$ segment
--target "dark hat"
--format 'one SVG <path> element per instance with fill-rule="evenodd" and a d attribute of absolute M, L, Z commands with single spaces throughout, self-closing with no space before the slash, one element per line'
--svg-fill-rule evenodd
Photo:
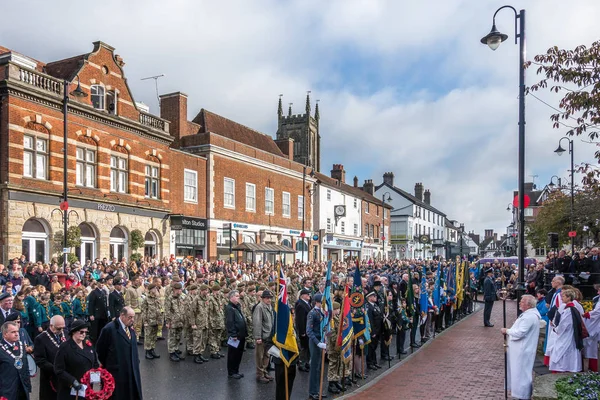
<path fill-rule="evenodd" d="M 374 280 L 373 287 L 379 286 L 383 286 L 382 285 L 381 281 L 377 280 L 375 282 Z"/>
<path fill-rule="evenodd" d="M 312 292 L 308 289 L 305 288 L 300 291 L 300 295 L 306 295 L 306 294 L 310 295 L 311 293 Z"/>
<path fill-rule="evenodd" d="M 116 285 L 122 285 L 123 283 L 121 279 L 119 278 L 115 278 L 113 281 L 113 286 Z"/>
<path fill-rule="evenodd" d="M 373 296 L 377 296 L 376 292 L 373 291 L 369 293 L 368 292 L 367 297 Z"/>
<path fill-rule="evenodd" d="M 20 313 L 18 312 L 14 312 L 10 314 L 5 318 L 5 322 L 15 321 L 20 318 Z"/>
<path fill-rule="evenodd" d="M 98 278 L 97 281 L 99 283 L 105 283 L 105 279 L 103 278 Z"/>
<path fill-rule="evenodd" d="M 152 283 L 153 284 L 148 285 L 147 290 L 148 288 L 148 292 L 149 291 L 157 287 L 157 285 Z"/>
<path fill-rule="evenodd" d="M 494 269 L 490 267 L 491 268 L 488 268 L 485 272 L 486 274 L 491 273 L 495 272 L 494 271 Z"/>
<path fill-rule="evenodd" d="M 70 336 L 71 335 L 75 332 L 79 331 L 85 328 L 89 328 L 90 325 L 88 323 L 83 320 L 80 319 L 73 322 L 72 321 L 71 327 L 69 331 Z"/>
<path fill-rule="evenodd" d="M 2 301 L 6 299 L 7 298 L 11 297 L 11 295 L 10 294 L 5 292 L 5 293 L 0 294 L 0 301 Z"/>
<path fill-rule="evenodd" d="M 208 285 L 204 284 L 202 284 L 201 286 L 200 284 L 199 290 L 202 291 L 207 290 L 209 289 Z"/>
<path fill-rule="evenodd" d="M 271 298 L 273 297 L 272 293 L 268 290 L 264 290 L 261 295 L 261 298 Z"/>
<path fill-rule="evenodd" d="M 219 291 L 221 288 L 221 286 L 217 284 L 214 284 L 211 288 L 212 291 Z"/>
<path fill-rule="evenodd" d="M 171 288 L 175 290 L 180 289 L 184 288 L 182 287 L 184 286 L 180 283 L 182 282 L 174 282 L 171 284 Z"/>
<path fill-rule="evenodd" d="M 319 294 L 314 295 L 313 300 L 315 302 L 321 303 L 322 301 L 322 294 L 318 293 Z"/>
<path fill-rule="evenodd" d="M 187 290 L 192 291 L 197 290 L 198 287 L 194 284 L 193 284 L 189 286 L 188 286 Z"/>

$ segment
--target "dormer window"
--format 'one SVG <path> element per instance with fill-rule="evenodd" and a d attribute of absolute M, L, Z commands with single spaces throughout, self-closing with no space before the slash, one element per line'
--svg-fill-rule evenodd
<path fill-rule="evenodd" d="M 99 85 L 92 85 L 91 88 L 91 99 L 92 105 L 95 109 L 100 110 L 105 110 L 105 90 L 103 86 Z"/>

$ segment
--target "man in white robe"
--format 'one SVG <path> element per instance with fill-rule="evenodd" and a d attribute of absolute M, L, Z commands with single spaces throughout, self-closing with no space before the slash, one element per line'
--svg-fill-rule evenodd
<path fill-rule="evenodd" d="M 561 296 L 562 287 L 564 284 L 564 277 L 560 276 L 556 276 L 551 280 L 552 287 L 555 291 L 549 304 L 547 304 L 550 315 L 550 313 L 553 308 L 556 310 L 553 317 L 549 319 L 549 323 L 547 326 L 548 331 L 546 348 L 544 360 L 544 365 L 549 366 L 550 362 L 550 354 L 553 346 L 556 339 L 556 332 L 552 329 L 554 326 L 554 322 L 559 313 L 558 309 L 559 310 L 563 304 Z"/>
<path fill-rule="evenodd" d="M 519 303 L 519 307 L 522 312 L 510 329 L 502 328 L 501 332 L 507 336 L 507 351 L 508 367 L 507 384 L 511 392 L 512 397 L 519 399 L 530 399 L 532 394 L 532 389 L 533 369 L 539 336 L 540 322 L 541 317 L 536 307 L 536 299 L 530 295 L 524 295 Z"/>
<path fill-rule="evenodd" d="M 550 362 L 549 369 L 554 372 L 580 372 L 582 369 L 582 363 L 581 348 L 578 348 L 574 330 L 577 329 L 573 324 L 573 313 L 580 317 L 577 320 L 581 318 L 580 314 L 573 302 L 574 298 L 574 293 L 568 290 L 561 293 L 563 304 L 560 310 L 560 321 L 557 326 L 551 328 L 556 335 L 555 341 L 553 344 L 550 355 Z"/>
<path fill-rule="evenodd" d="M 588 312 L 583 315 L 585 324 L 589 334 L 588 338 L 584 339 L 584 358 L 588 358 L 588 369 L 591 371 L 598 372 L 598 343 L 600 340 L 600 301 L 598 301 L 600 297 L 600 283 L 594 286 L 597 290 L 599 295 L 594 298 L 594 309 L 590 312 Z"/>

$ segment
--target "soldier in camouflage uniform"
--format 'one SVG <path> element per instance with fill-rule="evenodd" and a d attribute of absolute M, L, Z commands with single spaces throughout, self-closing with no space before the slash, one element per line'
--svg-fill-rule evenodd
<path fill-rule="evenodd" d="M 228 299 L 229 294 L 231 291 L 231 289 L 222 286 L 219 299 L 221 303 L 221 307 L 223 314 L 224 317 L 225 313 L 225 308 L 229 302 L 229 297 Z M 226 327 L 222 330 L 221 337 L 221 344 L 220 342 L 221 347 L 226 347 L 226 345 L 228 339 Z"/>
<path fill-rule="evenodd" d="M 339 329 L 340 317 L 340 304 L 337 302 L 333 302 L 333 325 L 330 332 L 327 335 L 327 354 L 329 361 L 327 376 L 327 379 L 329 383 L 328 391 L 333 394 L 339 394 L 342 388 L 341 379 L 344 369 L 344 364 L 342 360 L 341 348 L 337 346 L 337 333 Z"/>
<path fill-rule="evenodd" d="M 210 357 L 217 360 L 225 355 L 219 352 L 220 348 L 220 339 L 224 330 L 225 330 L 224 309 L 221 304 L 220 285 L 216 284 L 212 288 L 212 293 L 209 297 L 208 309 L 209 321 L 209 345 L 211 353 Z"/>
<path fill-rule="evenodd" d="M 200 293 L 194 296 L 193 304 L 190 310 L 191 314 L 187 316 L 191 322 L 191 327 L 193 330 L 193 348 L 194 362 L 200 364 L 201 364 L 210 360 L 202 356 L 203 353 L 207 348 L 209 336 L 209 328 L 208 305 L 209 301 L 208 290 L 208 286 L 203 284 L 199 286 Z"/>
<path fill-rule="evenodd" d="M 135 314 L 135 319 L 134 328 L 137 338 L 142 338 L 142 319 L 140 315 L 141 311 L 141 307 L 142 297 L 144 293 L 144 287 L 142 284 L 142 276 L 134 276 L 132 283 L 126 290 L 124 296 L 125 306 L 129 306 L 134 310 Z M 116 318 L 119 316 L 112 316 Z"/>
<path fill-rule="evenodd" d="M 187 291 L 184 300 L 184 307 L 186 316 L 186 320 L 184 328 L 184 336 L 186 339 L 186 349 L 188 355 L 193 355 L 194 341 L 194 331 L 192 327 L 193 323 L 193 312 L 194 302 L 197 295 L 197 286 L 193 284 L 188 286 Z"/>
<path fill-rule="evenodd" d="M 288 288 L 288 304 L 291 310 L 293 311 L 296 303 L 299 298 L 299 294 L 301 287 L 298 282 L 299 278 L 297 274 L 290 274 L 290 283 L 287 288 Z"/>
<path fill-rule="evenodd" d="M 184 359 L 179 349 L 179 345 L 183 338 L 183 330 L 185 323 L 185 313 L 184 300 L 182 294 L 182 284 L 179 282 L 174 282 L 171 286 L 171 295 L 165 299 L 165 316 L 168 333 L 168 349 L 171 361 L 179 361 Z"/>
<path fill-rule="evenodd" d="M 249 349 L 255 349 L 254 341 L 252 325 L 252 314 L 251 309 L 254 304 L 253 302 L 254 294 L 246 293 L 252 288 L 254 293 L 254 288 L 250 281 L 247 286 L 243 283 L 241 283 L 236 287 L 240 294 L 240 303 L 242 310 L 243 315 L 245 316 L 248 333 L 248 335 L 246 338 L 246 347 Z"/>
<path fill-rule="evenodd" d="M 161 357 L 155 352 L 156 340 L 157 340 L 158 328 L 162 319 L 161 307 L 162 307 L 159 295 L 159 287 L 153 283 L 148 286 L 148 295 L 143 300 L 141 304 L 141 317 L 144 322 L 144 329 L 145 333 L 144 348 L 146 352 L 145 358 L 150 360 Z"/>

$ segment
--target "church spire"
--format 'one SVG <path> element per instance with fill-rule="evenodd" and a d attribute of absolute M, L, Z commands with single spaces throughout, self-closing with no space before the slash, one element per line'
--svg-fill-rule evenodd
<path fill-rule="evenodd" d="M 314 117 L 318 124 L 319 118 L 320 120 L 319 105 L 319 101 L 321 100 L 316 100 L 315 112 L 315 116 Z"/>
<path fill-rule="evenodd" d="M 292 107 L 293 103 L 289 103 L 289 105 L 288 116 L 291 117 L 292 115 Z"/>
<path fill-rule="evenodd" d="M 283 115 L 282 100 L 283 93 L 279 95 L 278 108 L 278 118 L 281 119 Z"/>
<path fill-rule="evenodd" d="M 310 116 L 311 109 L 310 100 L 310 95 L 311 91 L 307 91 L 306 104 L 306 108 L 305 108 L 307 116 Z"/>

